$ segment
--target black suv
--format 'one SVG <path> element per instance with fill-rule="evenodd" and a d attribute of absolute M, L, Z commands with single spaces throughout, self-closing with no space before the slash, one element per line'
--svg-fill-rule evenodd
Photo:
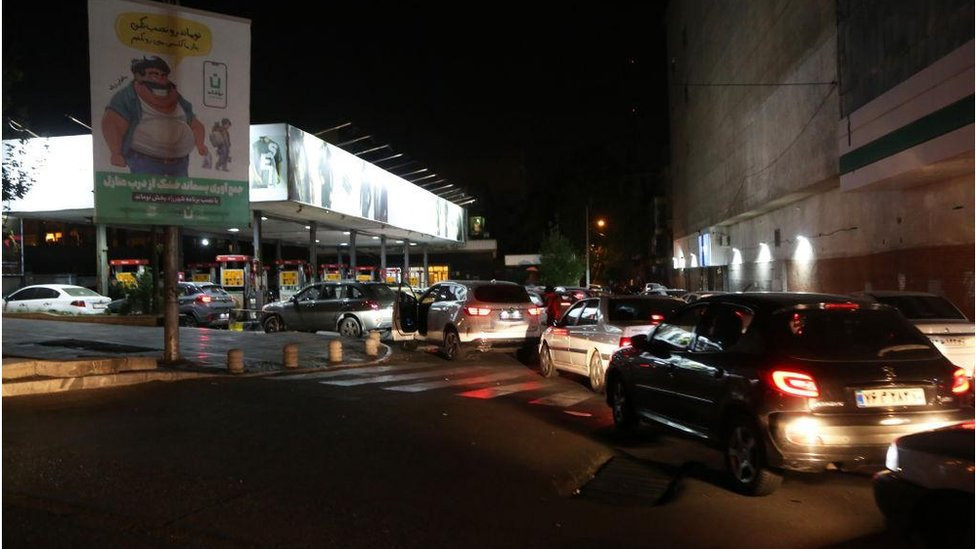
<path fill-rule="evenodd" d="M 822 471 L 829 465 L 852 469 L 883 464 L 888 445 L 895 437 L 972 418 L 970 382 L 963 369 L 952 365 L 923 334 L 894 309 L 884 305 L 853 301 L 849 297 L 819 294 L 749 293 L 711 296 L 678 309 L 653 331 L 650 337 L 634 336 L 632 346 L 615 352 L 607 373 L 607 400 L 617 427 L 629 431 L 642 419 L 672 427 L 720 446 L 736 490 L 752 495 L 767 495 L 779 486 L 782 470 Z"/>

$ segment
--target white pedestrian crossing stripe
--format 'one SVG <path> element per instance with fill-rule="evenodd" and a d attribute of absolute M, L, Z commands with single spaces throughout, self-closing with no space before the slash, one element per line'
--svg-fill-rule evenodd
<path fill-rule="evenodd" d="M 386 365 L 357 368 L 352 368 L 332 371 L 316 372 L 283 376 L 277 376 L 270 379 L 278 380 L 306 380 L 327 379 L 348 376 L 360 376 L 395 371 L 403 371 L 409 369 L 403 366 Z M 422 366 L 415 368 L 410 368 L 414 370 L 435 368 L 432 366 Z"/>
<path fill-rule="evenodd" d="M 399 374 L 384 375 L 372 377 L 362 377 L 350 379 L 327 381 L 321 381 L 318 383 L 340 386 L 354 386 L 378 383 L 386 383 L 400 381 L 404 381 L 434 377 L 444 376 L 461 373 L 476 373 L 480 374 L 490 369 L 486 367 L 475 367 L 465 366 L 455 368 L 439 370 L 432 370 Z"/>
<path fill-rule="evenodd" d="M 447 379 L 443 380 L 388 387 L 384 387 L 385 390 L 408 392 L 420 392 L 428 390 L 456 386 L 474 385 L 526 376 L 526 372 L 517 372 L 503 372 L 481 376 L 471 377 L 466 377 L 458 379 Z"/>

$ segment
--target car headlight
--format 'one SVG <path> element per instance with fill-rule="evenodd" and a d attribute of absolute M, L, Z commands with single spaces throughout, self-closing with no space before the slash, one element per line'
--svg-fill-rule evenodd
<path fill-rule="evenodd" d="M 892 442 L 889 446 L 887 451 L 885 463 L 886 468 L 892 471 L 896 472 L 900 471 L 898 455 L 898 449 L 896 443 Z"/>

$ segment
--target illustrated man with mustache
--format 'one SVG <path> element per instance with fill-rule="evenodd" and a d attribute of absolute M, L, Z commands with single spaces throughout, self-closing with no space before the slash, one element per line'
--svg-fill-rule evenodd
<path fill-rule="evenodd" d="M 103 134 L 111 153 L 111 164 L 121 167 L 129 166 L 131 173 L 187 177 L 190 153 L 195 147 L 200 155 L 207 156 L 208 150 L 204 143 L 205 127 L 194 115 L 192 105 L 176 91 L 176 85 L 169 80 L 170 66 L 156 55 L 132 60 L 131 69 L 135 81 L 116 92 L 107 106 L 102 121 Z"/>

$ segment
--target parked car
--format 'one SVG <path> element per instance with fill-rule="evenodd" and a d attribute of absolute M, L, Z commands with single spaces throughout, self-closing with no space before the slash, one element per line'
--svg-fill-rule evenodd
<path fill-rule="evenodd" d="M 779 486 L 783 470 L 822 471 L 829 465 L 851 469 L 883 465 L 887 446 L 895 437 L 972 418 L 972 389 L 964 370 L 950 363 L 925 336 L 895 310 L 884 305 L 853 301 L 850 297 L 820 294 L 760 293 L 711 296 L 680 308 L 656 328 L 650 337 L 634 336 L 631 347 L 615 352 L 607 374 L 607 398 L 615 424 L 623 430 L 634 428 L 641 419 L 651 420 L 721 446 L 734 488 L 749 495 L 767 495 Z"/>
<path fill-rule="evenodd" d="M 876 503 L 893 529 L 916 539 L 931 547 L 972 547 L 974 542 L 974 449 L 976 442 L 973 419 L 956 425 L 900 437 L 891 444 L 887 452 L 886 469 L 874 475 L 874 494 Z"/>
<path fill-rule="evenodd" d="M 552 289 L 552 299 L 547 303 L 548 321 L 548 325 L 554 325 L 573 304 L 582 299 L 593 296 L 590 290 L 581 287 L 563 286 L 558 286 Z"/>
<path fill-rule="evenodd" d="M 53 284 L 43 284 L 24 287 L 8 295 L 3 301 L 3 312 L 47 312 L 67 314 L 104 314 L 111 299 L 87 288 L 75 285 Z"/>
<path fill-rule="evenodd" d="M 853 295 L 873 300 L 896 308 L 934 343 L 937 348 L 956 365 L 965 369 L 971 379 L 976 365 L 976 326 L 957 307 L 944 297 L 922 292 L 888 291 L 855 292 Z"/>
<path fill-rule="evenodd" d="M 528 290 L 528 286 L 527 288 L 529 297 L 533 304 L 541 308 L 540 323 L 544 326 L 548 325 L 548 312 L 544 295 L 542 292 L 533 290 Z"/>
<path fill-rule="evenodd" d="M 423 343 L 437 345 L 448 360 L 456 360 L 464 357 L 468 350 L 486 351 L 515 349 L 533 355 L 542 332 L 541 323 L 542 308 L 533 303 L 524 287 L 513 282 L 494 281 L 446 281 L 435 284 L 416 299 L 407 292 L 401 292 L 394 314 L 394 321 L 399 337 L 407 339 L 411 344 Z"/>
<path fill-rule="evenodd" d="M 185 326 L 224 327 L 229 325 L 230 317 L 235 306 L 235 300 L 222 287 L 212 283 L 178 282 L 178 294 L 179 312 Z"/>
<path fill-rule="evenodd" d="M 379 282 L 336 281 L 312 284 L 302 289 L 288 300 L 265 305 L 262 310 L 262 323 L 266 332 L 276 332 L 288 329 L 302 331 L 336 331 L 346 337 L 359 337 L 370 331 L 389 331 L 392 326 L 392 313 L 397 294 L 385 283 Z"/>
<path fill-rule="evenodd" d="M 719 295 L 728 293 L 729 292 L 721 291 L 709 290 L 705 291 L 687 292 L 680 296 L 682 300 L 687 303 L 692 303 L 700 299 L 714 295 Z"/>
<path fill-rule="evenodd" d="M 604 388 L 606 367 L 614 350 L 630 345 L 631 337 L 640 334 L 646 334 L 669 314 L 685 303 L 680 299 L 664 296 L 601 296 L 581 300 L 573 305 L 554 327 L 547 328 L 542 335 L 539 349 L 540 369 L 545 377 L 555 376 L 558 369 L 588 376 L 592 390 L 602 392 Z"/>

